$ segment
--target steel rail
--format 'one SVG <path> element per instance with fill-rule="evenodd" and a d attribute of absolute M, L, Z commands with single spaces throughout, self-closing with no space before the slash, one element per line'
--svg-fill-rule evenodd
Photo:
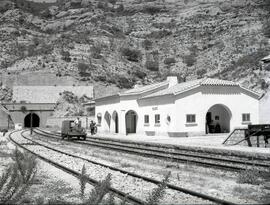
<path fill-rule="evenodd" d="M 242 164 L 255 166 L 259 166 L 267 168 L 270 166 L 270 164 L 267 164 L 255 162 L 249 161 L 245 161 L 234 159 L 222 158 L 214 156 L 208 156 L 198 155 L 187 153 L 181 153 L 173 151 L 165 150 L 160 150 L 153 148 L 145 148 L 137 147 L 133 146 L 125 145 L 126 148 L 131 148 L 135 149 L 142 150 L 152 151 L 164 154 L 170 154 L 174 155 L 183 156 L 194 157 L 208 160 L 212 160 L 221 161 L 225 162 Z M 112 145 L 110 143 L 104 142 L 99 142 L 87 139 L 86 142 L 99 143 Z M 122 146 L 124 145 L 120 143 L 118 144 L 113 144 L 113 146 Z"/>
<path fill-rule="evenodd" d="M 55 149 L 46 145 L 43 145 L 27 137 L 23 136 L 25 138 L 39 145 L 47 148 L 60 153 L 76 158 L 101 166 L 108 168 L 115 171 L 118 171 L 124 174 L 130 175 L 130 176 L 145 180 L 145 181 L 153 183 L 157 185 L 161 183 L 161 181 L 156 180 L 152 178 L 147 177 L 131 172 L 108 165 L 101 163 L 82 157 L 78 156 L 62 151 Z M 234 205 L 234 203 L 230 202 L 217 198 L 201 193 L 191 190 L 184 188 L 171 184 L 169 184 L 168 182 L 167 187 L 173 190 L 177 191 L 190 195 L 204 199 L 218 204 L 229 205 Z"/>
<path fill-rule="evenodd" d="M 210 155 L 222 155 L 219 153 L 217 153 L 213 151 L 207 150 L 193 150 L 189 148 L 185 147 L 177 147 L 179 146 L 172 147 L 168 147 L 163 145 L 161 146 L 154 143 L 144 144 L 146 143 L 140 143 L 122 140 L 120 141 L 118 141 L 111 139 L 106 138 L 106 139 L 94 137 L 90 137 L 92 138 L 88 138 L 88 140 L 96 141 L 117 143 L 123 145 L 123 143 L 126 147 L 126 144 L 135 145 L 137 144 L 138 145 L 146 147 L 149 149 L 149 147 L 153 147 L 150 149 L 157 150 L 153 148 L 160 148 L 167 149 L 166 153 L 167 152 L 178 154 L 182 154 L 181 153 L 174 151 L 170 151 L 170 149 L 172 149 L 182 151 L 192 152 L 198 154 L 196 153 L 204 154 L 204 155 L 208 154 L 208 156 L 201 156 L 203 157 L 207 157 Z M 249 160 L 264 160 L 266 159 L 262 157 L 250 156 L 234 154 L 233 153 L 230 155 L 226 155 L 228 156 L 232 156 L 238 158 Z M 266 158 L 270 160 L 270 155 Z M 191 153 L 190 155 L 192 155 Z M 196 156 L 197 158 L 197 155 Z"/>
<path fill-rule="evenodd" d="M 23 149 L 37 157 L 42 160 L 62 170 L 63 171 L 72 175 L 79 179 L 82 177 L 81 173 L 80 173 L 69 168 L 51 160 L 40 155 L 30 150 L 23 145 L 15 141 L 11 136 L 14 132 L 13 132 L 9 134 L 9 137 L 12 142 Z M 112 187 L 109 187 L 109 190 L 115 194 L 120 198 L 123 200 L 126 200 L 136 204 L 143 205 L 147 204 L 143 201 L 137 198 L 123 192 Z M 96 180 L 92 178 L 85 176 L 83 176 L 88 183 L 93 185 L 97 185 L 99 182 Z M 30 141 L 31 141 L 37 145 L 45 147 L 45 146 L 41 144 L 28 139 Z M 21 135 L 23 131 L 22 130 Z"/>
<path fill-rule="evenodd" d="M 224 160 L 221 158 L 213 158 L 208 156 L 192 155 L 193 158 L 197 158 L 198 159 L 189 159 L 185 158 L 185 159 L 173 155 L 178 155 L 186 157 L 190 157 L 190 155 L 188 154 L 170 152 L 163 150 L 151 150 L 147 148 L 135 147 L 128 146 L 123 144 L 117 145 L 113 144 L 112 146 L 110 143 L 104 142 L 106 143 L 100 142 L 92 142 L 88 140 L 86 141 L 88 142 L 75 141 L 71 141 L 74 143 L 99 147 L 113 149 L 118 151 L 122 151 L 130 153 L 137 154 L 145 156 L 167 159 L 183 162 L 191 162 L 197 164 L 206 166 L 232 170 L 235 171 L 245 170 L 247 168 L 245 167 L 240 167 L 235 166 L 235 162 L 236 163 L 241 166 L 245 166 L 248 164 L 254 166 L 254 165 L 263 167 L 264 168 L 269 168 L 270 164 L 254 163 L 250 162 L 226 159 Z M 210 162 L 200 161 L 198 158 L 204 159 L 213 160 L 216 162 L 224 162 L 234 163 L 234 164 L 230 165 L 226 164 L 221 164 Z M 45 134 L 45 131 L 44 133 L 40 133 L 36 132 L 38 134 L 43 135 L 47 137 L 51 137 L 55 138 L 53 134 L 49 133 Z M 157 153 L 149 153 L 150 152 L 159 152 Z M 132 150 L 128 149 L 130 148 L 134 149 Z M 148 153 L 145 152 L 146 150 Z"/>
<path fill-rule="evenodd" d="M 216 155 L 220 154 L 214 151 L 208 150 L 193 150 L 194 148 L 187 147 L 183 146 L 170 146 L 172 145 L 167 146 L 166 144 L 162 145 L 157 144 L 153 143 L 138 142 L 134 142 L 125 140 L 120 140 L 120 141 L 112 139 L 106 138 L 102 138 L 94 137 L 90 136 L 92 137 L 87 139 L 89 140 L 96 141 L 100 141 L 104 143 L 107 142 L 117 143 L 122 145 L 127 146 L 126 144 L 134 145 L 138 145 L 146 147 L 151 149 L 156 150 L 155 148 L 160 148 L 167 149 L 166 152 L 166 153 L 171 152 L 169 153 L 179 154 L 177 153 L 181 154 L 181 153 L 173 151 L 170 151 L 170 149 L 175 149 L 175 150 L 191 152 L 195 153 L 209 154 Z M 248 156 L 243 154 L 237 154 L 231 153 L 230 155 L 226 155 L 230 157 L 232 156 L 238 158 L 249 160 L 262 160 L 269 159 L 270 161 L 270 155 L 265 157 L 252 156 Z M 46 134 L 61 136 L 59 132 L 53 133 L 37 128 L 34 128 L 37 130 Z M 208 156 L 201 156 L 204 157 L 210 157 Z M 195 157 L 198 157 L 196 154 Z M 193 154 L 188 153 L 191 155 Z"/>

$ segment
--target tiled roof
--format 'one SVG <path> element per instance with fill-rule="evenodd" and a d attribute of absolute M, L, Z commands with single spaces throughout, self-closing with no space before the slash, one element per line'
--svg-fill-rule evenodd
<path fill-rule="evenodd" d="M 140 94 L 145 92 L 150 91 L 157 88 L 164 86 L 168 84 L 168 81 L 164 81 L 162 82 L 153 84 L 144 86 L 131 89 L 126 91 L 122 93 L 119 94 L 121 95 L 125 95 Z"/>
<path fill-rule="evenodd" d="M 154 91 L 157 89 L 165 89 L 165 85 L 166 87 L 169 83 L 168 81 L 164 81 L 162 82 L 153 84 L 139 87 L 134 88 L 123 92 L 112 95 L 102 96 L 104 97 L 97 98 L 94 100 L 98 101 L 111 97 L 117 97 L 124 96 L 137 95 L 149 92 Z"/>
<path fill-rule="evenodd" d="M 244 89 L 249 91 L 259 96 L 259 94 L 253 91 L 246 88 L 244 88 L 237 83 L 230 81 L 223 80 L 217 79 L 207 78 L 203 78 L 205 79 L 200 79 L 189 81 L 182 83 L 180 83 L 167 89 L 162 90 L 149 95 L 142 97 L 144 98 L 148 98 L 165 95 L 175 95 L 192 89 L 201 86 L 239 86 Z"/>
<path fill-rule="evenodd" d="M 206 78 L 207 79 L 203 79 L 200 84 L 201 85 L 212 85 L 227 86 L 237 86 L 240 84 L 230 81 L 222 80 L 218 79 Z"/>
<path fill-rule="evenodd" d="M 194 81 L 190 81 L 178 84 L 167 89 L 162 90 L 146 96 L 142 98 L 145 98 L 159 96 L 171 94 L 182 92 L 188 90 L 197 86 L 198 86 L 201 80 L 192 80 Z"/>
<path fill-rule="evenodd" d="M 13 89 L 13 98 L 16 102 L 27 101 L 25 102 L 38 103 L 54 103 L 60 98 L 59 93 L 63 92 L 64 91 L 70 91 L 76 95 L 80 97 L 84 95 L 88 96 L 90 98 L 94 97 L 93 96 L 93 86 L 14 86 Z"/>

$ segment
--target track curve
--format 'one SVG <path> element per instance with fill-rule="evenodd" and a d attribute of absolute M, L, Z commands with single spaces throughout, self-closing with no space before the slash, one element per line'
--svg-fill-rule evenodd
<path fill-rule="evenodd" d="M 79 158 L 94 164 L 97 164 L 101 166 L 105 166 L 115 171 L 122 172 L 120 173 L 126 174 L 130 176 L 145 180 L 145 181 L 156 184 L 160 184 L 160 181 L 147 177 L 143 176 L 130 172 L 117 168 L 103 164 L 87 159 L 68 153 L 46 146 L 43 145 L 25 136 L 23 137 L 35 144 L 37 144 L 61 153 L 64 154 L 77 158 Z M 170 189 L 177 191 L 194 196 L 205 200 L 213 202 L 219 204 L 225 204 L 232 205 L 233 203 L 220 199 L 204 194 L 197 192 L 173 185 L 174 184 L 167 184 L 167 187 Z"/>
<path fill-rule="evenodd" d="M 224 156 L 216 154 L 203 153 L 197 152 L 190 153 L 189 151 L 183 151 L 181 150 L 177 151 L 169 149 L 160 149 L 156 147 L 138 145 L 138 143 L 134 143 L 129 142 L 128 144 L 119 142 L 115 142 L 107 140 L 100 139 L 94 138 L 94 139 L 88 137 L 86 141 L 70 141 L 74 143 L 105 148 L 135 154 L 142 155 L 142 156 L 159 158 L 167 160 L 173 160 L 177 162 L 188 162 L 209 167 L 213 167 L 218 168 L 224 170 L 224 169 L 228 170 L 237 171 L 245 170 L 249 167 L 255 167 L 259 169 L 265 170 L 269 169 L 270 165 L 269 160 L 264 160 L 267 162 L 265 163 L 260 162 L 261 159 L 250 159 L 249 157 L 241 156 L 243 157 L 228 156 Z M 56 133 L 52 133 L 39 129 L 35 129 L 34 132 L 47 137 L 51 137 L 60 139 L 60 135 Z"/>

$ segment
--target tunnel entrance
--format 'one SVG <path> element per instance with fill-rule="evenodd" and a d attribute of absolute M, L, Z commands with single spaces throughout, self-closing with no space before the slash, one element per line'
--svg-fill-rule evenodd
<path fill-rule="evenodd" d="M 38 115 L 34 113 L 32 113 L 32 127 L 39 127 L 40 123 L 40 119 Z M 24 127 L 29 128 L 31 127 L 31 113 L 27 115 L 26 115 L 24 119 Z"/>

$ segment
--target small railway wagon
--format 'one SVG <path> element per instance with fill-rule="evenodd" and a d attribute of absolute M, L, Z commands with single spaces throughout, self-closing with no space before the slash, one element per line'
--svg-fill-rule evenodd
<path fill-rule="evenodd" d="M 69 140 L 75 137 L 78 139 L 82 138 L 84 140 L 86 139 L 86 135 L 87 135 L 85 130 L 81 125 L 81 121 L 80 121 L 77 123 L 76 124 L 74 120 L 64 120 L 62 123 L 61 135 L 62 139 L 68 138 Z"/>

